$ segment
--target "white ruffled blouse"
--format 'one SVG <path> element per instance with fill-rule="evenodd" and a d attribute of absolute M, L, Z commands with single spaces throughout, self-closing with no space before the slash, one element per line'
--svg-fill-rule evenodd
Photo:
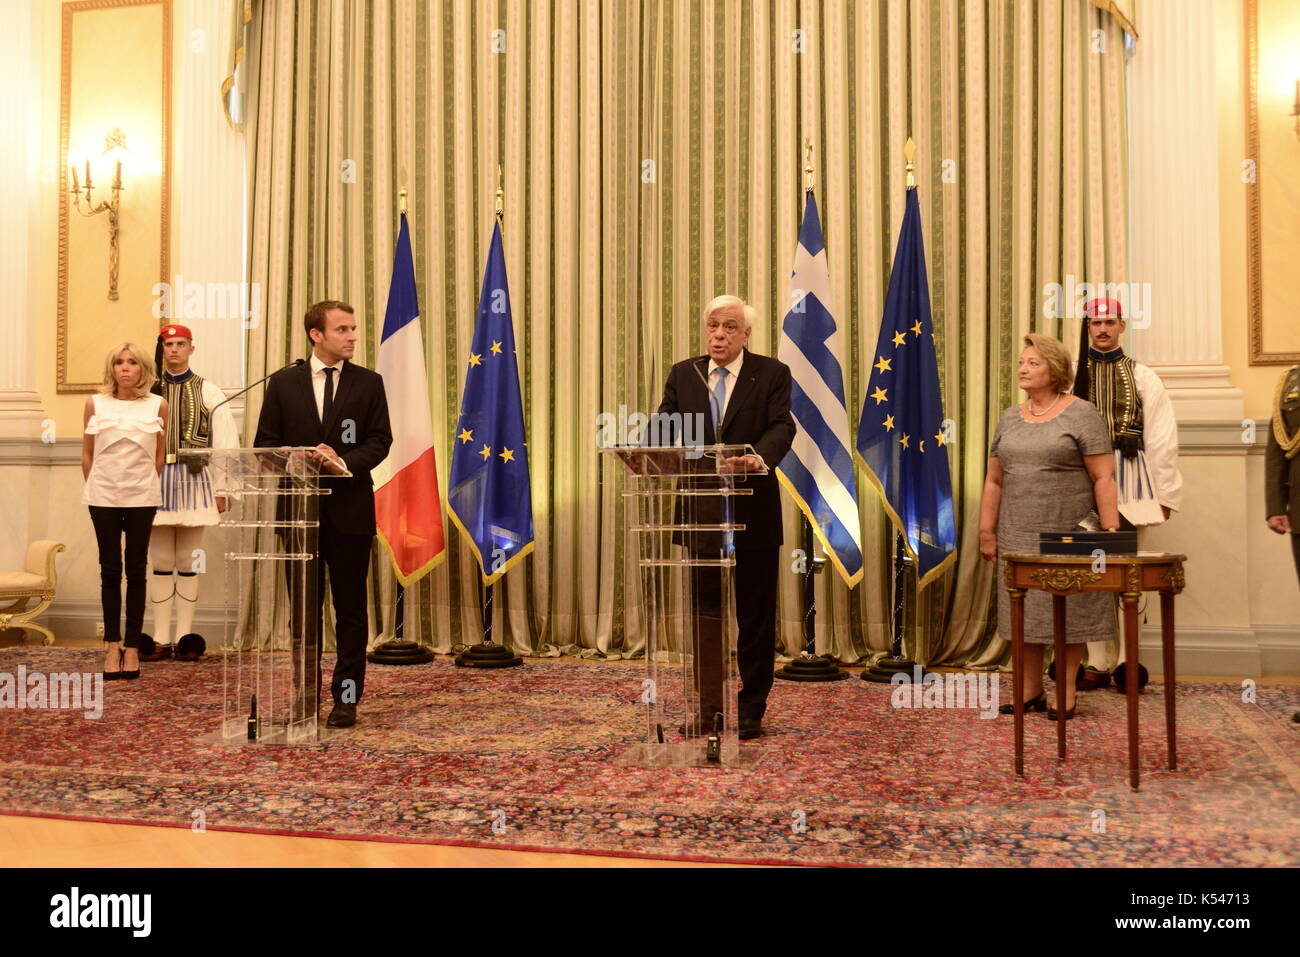
<path fill-rule="evenodd" d="M 110 395 L 94 394 L 93 413 L 85 428 L 85 434 L 95 436 L 94 457 L 83 495 L 82 504 L 111 507 L 156 507 L 161 505 L 160 479 L 155 467 L 158 435 L 165 427 L 159 411 L 163 397 L 152 394 L 136 400 L 122 400 Z"/>

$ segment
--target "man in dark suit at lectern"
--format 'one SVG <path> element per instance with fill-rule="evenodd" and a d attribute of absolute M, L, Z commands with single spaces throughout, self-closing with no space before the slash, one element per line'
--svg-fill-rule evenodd
<path fill-rule="evenodd" d="M 735 464 L 745 470 L 766 466 L 770 474 L 737 480 L 737 489 L 752 489 L 753 495 L 735 496 L 734 522 L 745 527 L 734 535 L 734 593 L 738 628 L 737 657 L 743 687 L 738 696 L 739 736 L 744 739 L 758 738 L 774 671 L 778 577 L 783 536 L 779 489 L 774 470 L 789 450 L 797 429 L 790 412 L 791 374 L 788 367 L 777 359 L 749 352 L 746 348 L 757 312 L 740 298 L 723 295 L 706 304 L 703 316 L 708 354 L 676 363 L 669 372 L 659 413 L 700 414 L 704 419 L 705 444 L 750 444 L 757 454 Z M 715 569 L 694 569 L 693 588 L 697 614 L 694 641 L 701 718 L 710 725 L 713 713 L 722 710 L 721 607 L 721 579 Z"/>
<path fill-rule="evenodd" d="M 331 684 L 334 706 L 326 725 L 345 728 L 356 722 L 356 706 L 363 692 L 369 628 L 366 601 L 369 563 L 376 525 L 373 485 L 369 471 L 385 459 L 393 439 L 382 376 L 350 361 L 357 339 L 357 325 L 352 307 L 334 299 L 311 305 L 303 321 L 313 350 L 309 362 L 278 373 L 269 380 L 254 443 L 256 447 L 311 446 L 322 470 L 321 484 L 331 492 L 319 498 L 319 558 L 316 562 L 316 599 L 314 611 L 317 617 L 316 676 L 319 684 L 320 613 L 326 565 L 336 617 L 336 664 Z M 330 477 L 349 471 L 352 477 Z"/>

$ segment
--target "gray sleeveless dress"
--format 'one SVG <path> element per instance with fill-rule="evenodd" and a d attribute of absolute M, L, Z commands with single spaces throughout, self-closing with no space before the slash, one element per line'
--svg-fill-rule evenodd
<path fill-rule="evenodd" d="M 1018 405 L 1007 409 L 1001 416 L 990 451 L 1003 468 L 1003 488 L 998 520 L 997 541 L 999 553 L 1039 553 L 1039 532 L 1070 530 L 1095 507 L 1092 482 L 1084 465 L 1083 456 L 1113 451 L 1107 428 L 1094 405 L 1078 398 L 1053 418 L 1040 422 L 1024 422 Z M 1109 640 L 1115 637 L 1115 597 L 1105 593 L 1071 595 L 1066 601 L 1066 643 Z M 1053 627 L 1051 595 L 1033 588 L 1025 596 L 1025 642 L 1051 644 Z M 999 635 L 1010 642 L 1010 599 L 1005 586 L 1004 569 L 999 558 L 996 584 Z"/>

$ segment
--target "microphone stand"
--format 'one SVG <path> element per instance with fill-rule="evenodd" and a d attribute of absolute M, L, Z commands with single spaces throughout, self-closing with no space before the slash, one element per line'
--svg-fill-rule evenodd
<path fill-rule="evenodd" d="M 306 360 L 299 357 L 287 365 L 270 373 L 241 390 L 233 394 L 217 404 L 211 411 L 213 413 L 222 406 L 245 394 L 254 388 L 270 379 L 272 377 L 291 368 L 295 368 L 304 364 Z"/>
<path fill-rule="evenodd" d="M 295 368 L 305 363 L 306 359 L 298 358 L 287 365 L 270 373 L 258 380 L 219 402 L 212 409 L 209 414 L 210 419 L 216 410 L 245 394 L 274 376 L 291 368 Z M 184 449 L 177 454 L 177 461 L 186 461 Z M 194 461 L 193 457 L 189 457 L 188 461 Z"/>

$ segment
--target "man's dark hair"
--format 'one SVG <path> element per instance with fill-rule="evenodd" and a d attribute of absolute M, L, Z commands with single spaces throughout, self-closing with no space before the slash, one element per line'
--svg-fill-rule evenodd
<path fill-rule="evenodd" d="M 309 333 L 314 329 L 324 333 L 325 327 L 325 320 L 328 312 L 335 309 L 341 310 L 350 314 L 354 314 L 354 309 L 347 303 L 337 300 L 324 300 L 313 305 L 307 310 L 304 320 L 304 325 L 309 344 L 314 343 Z"/>

